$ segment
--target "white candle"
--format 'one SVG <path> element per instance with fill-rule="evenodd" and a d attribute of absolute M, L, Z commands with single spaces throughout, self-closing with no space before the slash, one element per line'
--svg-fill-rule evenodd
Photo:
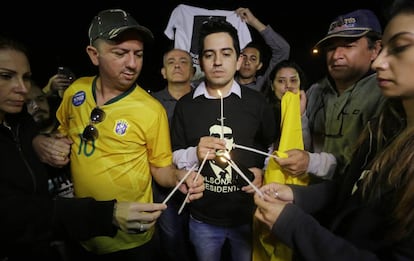
<path fill-rule="evenodd" d="M 255 191 L 262 197 L 263 197 L 263 193 L 258 189 L 258 187 L 253 184 L 244 174 L 238 167 L 231 159 L 229 154 L 224 153 L 220 156 L 224 159 L 227 160 L 228 163 L 231 167 L 232 168 L 251 186 L 252 186 Z"/>
<path fill-rule="evenodd" d="M 234 149 L 235 148 L 238 148 L 254 152 L 260 154 L 278 159 L 279 157 L 275 155 L 268 153 L 266 153 L 256 149 L 244 146 L 236 144 L 233 144 Z"/>
<path fill-rule="evenodd" d="M 221 130 L 221 134 L 220 138 L 223 139 L 224 137 L 224 120 L 223 103 L 223 98 L 222 94 L 220 90 L 218 90 L 218 93 L 220 97 L 220 114 Z"/>
<path fill-rule="evenodd" d="M 194 182 L 197 181 L 198 177 L 202 174 L 200 174 L 202 169 L 203 169 L 205 163 L 210 152 L 211 151 L 207 151 L 207 152 L 201 164 L 199 170 L 198 168 L 197 174 L 194 179 Z M 191 194 L 187 192 L 187 194 L 181 206 L 180 207 L 179 211 L 178 209 L 178 214 L 182 214 L 181 213 L 184 208 L 185 204 L 186 204 L 188 199 L 190 195 Z"/>
<path fill-rule="evenodd" d="M 262 197 L 263 197 L 263 193 L 258 189 L 258 187 L 253 184 L 244 174 L 233 161 L 228 159 L 228 162 L 229 164 L 248 184 L 253 187 L 253 188 L 256 192 L 257 193 Z"/>
<path fill-rule="evenodd" d="M 192 167 L 179 182 L 169 194 L 162 203 L 165 204 L 166 204 L 167 201 L 171 198 L 174 193 L 179 187 L 184 182 L 194 169 L 197 165 L 198 164 L 194 164 Z"/>

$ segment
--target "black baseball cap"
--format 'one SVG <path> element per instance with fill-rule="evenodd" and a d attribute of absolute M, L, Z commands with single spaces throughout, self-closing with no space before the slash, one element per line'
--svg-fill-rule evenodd
<path fill-rule="evenodd" d="M 130 14 L 125 11 L 121 9 L 108 9 L 100 12 L 94 17 L 90 25 L 88 33 L 90 44 L 94 41 L 99 38 L 107 40 L 111 40 L 119 36 L 123 32 L 130 29 L 134 29 L 139 32 L 145 41 L 149 41 L 154 39 L 153 33 L 147 28 L 139 24 Z"/>

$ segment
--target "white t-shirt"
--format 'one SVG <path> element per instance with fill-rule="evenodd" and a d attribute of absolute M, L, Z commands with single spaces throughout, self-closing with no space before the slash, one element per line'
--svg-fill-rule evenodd
<path fill-rule="evenodd" d="M 240 48 L 243 49 L 252 39 L 251 34 L 247 25 L 247 24 L 238 17 L 235 11 L 221 10 L 213 9 L 215 10 L 201 8 L 183 4 L 179 4 L 172 12 L 168 23 L 164 33 L 169 39 L 174 40 L 174 47 L 188 51 L 189 51 L 193 59 L 194 64 L 197 70 L 194 79 L 198 79 L 203 75 L 200 69 L 198 58 L 198 30 L 204 21 L 208 20 L 212 17 L 225 19 L 237 29 L 238 33 Z"/>

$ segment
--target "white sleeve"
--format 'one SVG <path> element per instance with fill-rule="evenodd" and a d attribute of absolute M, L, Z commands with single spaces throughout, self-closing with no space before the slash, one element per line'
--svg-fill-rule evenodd
<path fill-rule="evenodd" d="M 332 154 L 324 152 L 318 153 L 312 153 L 308 152 L 309 154 L 309 163 L 308 167 L 307 172 L 315 175 L 322 178 L 326 179 L 330 179 L 333 177 L 337 164 L 336 157 Z"/>
<path fill-rule="evenodd" d="M 170 40 L 174 40 L 175 38 L 175 33 L 177 20 L 179 19 L 178 13 L 180 12 L 180 6 L 177 6 L 172 12 L 170 16 L 169 20 L 166 27 L 164 31 L 164 33 Z"/>
<path fill-rule="evenodd" d="M 179 169 L 184 169 L 189 170 L 193 166 L 198 163 L 198 159 L 197 154 L 196 147 L 188 147 L 187 149 L 183 149 L 177 150 L 173 152 L 173 162 L 177 167 Z"/>
<path fill-rule="evenodd" d="M 236 29 L 238 33 L 239 43 L 241 49 L 243 49 L 248 43 L 252 41 L 252 38 L 251 33 L 246 22 L 241 19 L 234 11 L 227 11 L 226 20 L 233 25 Z"/>

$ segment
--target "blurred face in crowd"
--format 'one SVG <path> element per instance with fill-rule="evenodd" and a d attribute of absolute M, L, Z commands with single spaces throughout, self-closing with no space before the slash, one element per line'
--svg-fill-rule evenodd
<path fill-rule="evenodd" d="M 17 113 L 21 111 L 24 105 L 27 94 L 31 86 L 31 72 L 29 62 L 25 54 L 16 50 L 6 49 L 0 49 L 0 122 L 3 121 L 6 113 Z"/>
<path fill-rule="evenodd" d="M 189 53 L 183 50 L 178 49 L 174 49 L 165 54 L 163 62 L 163 68 L 161 69 L 161 73 L 166 80 L 171 83 L 189 83 L 193 76 L 194 72 L 194 68 L 192 63 L 192 59 Z"/>
<path fill-rule="evenodd" d="M 380 53 L 373 63 L 372 68 L 377 71 L 377 77 L 379 86 L 386 97 L 397 97 L 403 100 L 413 100 L 414 96 L 414 15 L 401 13 L 389 21 L 384 31 L 382 43 L 383 47 Z"/>
<path fill-rule="evenodd" d="M 242 56 L 243 60 L 241 66 L 239 70 L 239 77 L 243 79 L 244 78 L 248 79 L 249 78 L 253 78 L 256 76 L 256 72 L 261 69 L 262 65 L 263 65 L 261 61 L 260 60 L 260 54 L 258 49 L 256 48 L 250 47 L 246 47 L 242 52 Z"/>
<path fill-rule="evenodd" d="M 275 77 L 272 82 L 274 93 L 279 100 L 281 100 L 286 91 L 291 91 L 295 93 L 299 92 L 300 86 L 300 79 L 298 71 L 294 68 L 290 67 L 285 67 L 280 69 L 280 70 L 276 72 Z"/>
<path fill-rule="evenodd" d="M 46 120 L 49 120 L 50 116 L 50 109 L 47 98 L 44 92 L 36 85 L 32 83 L 32 87 L 27 96 L 26 104 L 29 115 L 30 113 L 35 121 L 35 122 L 40 123 Z"/>

